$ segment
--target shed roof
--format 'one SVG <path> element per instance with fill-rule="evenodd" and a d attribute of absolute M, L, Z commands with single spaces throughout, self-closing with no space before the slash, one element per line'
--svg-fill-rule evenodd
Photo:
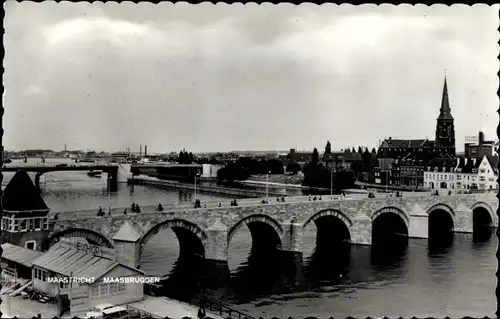
<path fill-rule="evenodd" d="M 118 266 L 124 267 L 132 270 L 140 274 L 144 274 L 141 270 L 135 269 L 122 264 L 114 260 L 96 256 L 76 249 L 60 245 L 56 245 L 43 255 L 33 261 L 33 265 L 40 267 L 64 276 L 85 277 L 91 277 L 96 279 L 100 278 L 113 269 Z"/>
<path fill-rule="evenodd" d="M 33 261 L 33 265 L 55 272 L 55 273 L 67 276 L 90 277 L 99 277 L 113 268 L 118 264 L 116 261 L 96 256 L 74 249 L 62 246 L 56 246 L 55 248 L 50 250 L 42 256 Z"/>
<path fill-rule="evenodd" d="M 2 259 L 4 259 L 18 263 L 27 267 L 32 267 L 32 261 L 45 254 L 42 252 L 24 248 L 19 246 L 8 243 L 5 243 L 1 245 L 3 251 L 2 255 Z"/>

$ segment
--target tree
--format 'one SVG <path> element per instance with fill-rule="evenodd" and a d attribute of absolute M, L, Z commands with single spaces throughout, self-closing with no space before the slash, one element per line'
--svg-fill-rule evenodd
<path fill-rule="evenodd" d="M 375 147 L 371 149 L 373 150 L 372 151 L 371 150 L 372 154 L 376 154 L 377 153 Z"/>
<path fill-rule="evenodd" d="M 288 164 L 286 167 L 286 172 L 291 173 L 295 175 L 296 174 L 301 170 L 301 165 L 294 161 L 289 163 Z"/>
<path fill-rule="evenodd" d="M 361 154 L 363 153 L 363 151 L 361 147 L 362 146 L 358 146 L 358 153 Z"/>
<path fill-rule="evenodd" d="M 354 147 L 352 147 L 352 151 L 350 152 L 355 153 L 356 153 L 356 151 Z"/>
<path fill-rule="evenodd" d="M 194 161 L 194 157 L 191 151 L 190 153 L 189 151 L 188 156 L 188 164 L 192 164 Z"/>
<path fill-rule="evenodd" d="M 325 148 L 325 153 L 330 154 L 331 152 L 331 145 L 330 141 L 327 141 Z"/>
<path fill-rule="evenodd" d="M 314 148 L 312 156 L 312 161 L 311 161 L 314 166 L 316 166 L 319 162 L 319 154 L 317 148 Z"/>
<path fill-rule="evenodd" d="M 182 150 L 181 152 L 180 150 L 178 163 L 180 164 L 184 164 L 185 160 L 185 154 Z"/>

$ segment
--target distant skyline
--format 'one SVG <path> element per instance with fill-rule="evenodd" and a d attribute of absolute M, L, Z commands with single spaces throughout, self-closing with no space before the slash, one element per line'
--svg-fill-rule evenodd
<path fill-rule="evenodd" d="M 128 146 L 137 153 L 140 144 L 148 146 L 148 153 L 165 153 L 185 149 L 194 153 L 239 150 L 311 150 L 315 147 L 322 151 L 328 139 L 334 150 L 361 145 L 372 149 L 384 138 L 434 138 L 446 70 L 451 109 L 455 122 L 457 151 L 463 151 L 465 136 L 476 136 L 481 129 L 489 140 L 495 139 L 498 122 L 498 5 L 451 6 L 333 5 L 253 5 L 199 4 L 101 3 L 5 2 L 4 116 L 4 146 L 6 150 L 39 149 L 89 149 L 109 151 L 125 150 Z"/>

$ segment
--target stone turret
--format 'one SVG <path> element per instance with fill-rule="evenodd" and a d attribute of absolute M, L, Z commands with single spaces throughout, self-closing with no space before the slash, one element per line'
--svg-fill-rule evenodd
<path fill-rule="evenodd" d="M 3 242 L 9 243 L 33 250 L 42 250 L 42 244 L 44 239 L 48 237 L 49 233 L 48 213 L 50 211 L 27 172 L 23 170 L 18 170 L 5 189 L 2 201 L 4 211 L 1 224 Z"/>
<path fill-rule="evenodd" d="M 117 261 L 123 264 L 133 268 L 139 269 L 140 257 L 140 238 L 142 237 L 140 231 L 135 228 L 132 224 L 127 221 L 125 221 L 120 228 L 113 238 L 115 245 L 116 255 Z"/>

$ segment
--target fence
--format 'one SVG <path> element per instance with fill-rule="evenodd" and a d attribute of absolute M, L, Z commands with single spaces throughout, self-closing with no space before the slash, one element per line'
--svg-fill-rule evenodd
<path fill-rule="evenodd" d="M 257 319 L 244 313 L 237 310 L 231 308 L 221 303 L 202 298 L 191 299 L 190 304 L 195 306 L 204 308 L 206 310 L 218 315 L 235 319 Z"/>

